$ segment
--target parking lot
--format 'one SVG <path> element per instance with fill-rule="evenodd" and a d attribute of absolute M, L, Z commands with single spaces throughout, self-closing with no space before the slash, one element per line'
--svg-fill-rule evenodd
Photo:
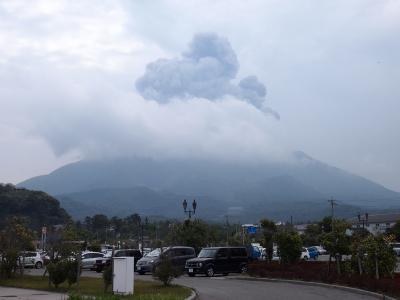
<path fill-rule="evenodd" d="M 194 288 L 197 292 L 200 300 L 223 300 L 227 299 L 231 300 L 254 299 L 266 299 L 267 295 L 269 300 L 283 300 L 287 299 L 310 300 L 330 299 L 353 300 L 364 299 L 368 300 L 377 298 L 369 295 L 365 295 L 334 288 L 290 283 L 284 282 L 263 282 L 248 280 L 238 280 L 248 277 L 243 275 L 217 276 L 211 278 L 204 276 L 189 277 L 184 275 L 174 281 L 174 283 Z M 90 277 L 101 277 L 101 273 L 97 273 L 93 271 L 83 271 L 81 276 Z M 154 280 L 151 275 L 139 275 L 135 274 L 135 280 Z M 43 274 L 43 270 L 31 269 L 27 269 L 26 273 L 32 275 L 37 275 L 39 276 Z"/>

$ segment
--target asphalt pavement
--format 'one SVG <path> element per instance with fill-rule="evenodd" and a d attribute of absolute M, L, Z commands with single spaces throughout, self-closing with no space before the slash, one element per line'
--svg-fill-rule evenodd
<path fill-rule="evenodd" d="M 311 300 L 336 299 L 340 300 L 377 299 L 371 296 L 358 294 L 338 289 L 316 286 L 279 282 L 266 282 L 246 280 L 239 280 L 229 276 L 216 276 L 211 278 L 203 276 L 190 277 L 182 276 L 174 281 L 174 283 L 194 288 L 197 292 L 200 300 L 223 300 L 227 299 L 232 300 L 255 299 L 282 300 Z M 136 276 L 135 279 L 148 280 L 153 280 L 151 275 Z"/>
<path fill-rule="evenodd" d="M 189 277 L 185 275 L 173 281 L 174 283 L 194 288 L 198 293 L 200 300 L 242 300 L 246 299 L 250 300 L 254 299 L 283 300 L 289 299 L 302 300 L 312 300 L 335 299 L 342 300 L 375 299 L 375 297 L 327 287 L 306 285 L 300 284 L 280 282 L 265 282 L 245 280 L 237 280 L 238 276 L 216 276 L 211 278 L 199 275 L 195 277 Z M 97 273 L 93 271 L 83 271 L 82 277 L 101 277 L 101 273 Z M 135 280 L 154 280 L 151 275 L 139 275 L 135 273 Z M 44 270 L 27 269 L 25 274 L 38 275 L 42 275 Z"/>
<path fill-rule="evenodd" d="M 54 293 L 43 291 L 24 289 L 5 287 L 1 287 L 0 285 L 0 300 L 8 300 L 12 299 L 23 300 L 62 300 L 67 299 L 65 295 L 64 294 Z"/>

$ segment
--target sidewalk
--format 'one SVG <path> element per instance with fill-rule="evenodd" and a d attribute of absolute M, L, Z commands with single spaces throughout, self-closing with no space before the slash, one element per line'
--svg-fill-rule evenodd
<path fill-rule="evenodd" d="M 67 296 L 63 294 L 55 293 L 44 291 L 25 289 L 16 288 L 8 287 L 0 287 L 0 300 L 8 300 L 12 299 L 21 300 L 62 300 L 67 299 Z"/>

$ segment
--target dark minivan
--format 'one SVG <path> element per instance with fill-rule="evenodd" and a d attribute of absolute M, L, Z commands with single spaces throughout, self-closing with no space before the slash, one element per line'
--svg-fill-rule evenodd
<path fill-rule="evenodd" d="M 136 271 L 142 275 L 149 272 L 153 272 L 159 263 L 161 253 L 166 256 L 171 260 L 172 265 L 181 269 L 184 270 L 185 264 L 187 260 L 196 257 L 194 248 L 190 247 L 182 246 L 171 246 L 173 247 L 158 248 L 152 251 L 138 261 Z"/>
<path fill-rule="evenodd" d="M 227 276 L 230 273 L 243 273 L 247 271 L 248 254 L 245 247 L 213 247 L 211 248 L 203 248 L 200 252 L 197 258 L 191 259 L 186 262 L 185 270 L 189 276 L 194 276 L 197 274 L 204 274 L 210 277 L 217 273 L 220 273 Z"/>

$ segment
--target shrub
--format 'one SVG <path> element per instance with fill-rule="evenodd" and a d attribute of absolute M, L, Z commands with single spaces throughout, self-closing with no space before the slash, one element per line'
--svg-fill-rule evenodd
<path fill-rule="evenodd" d="M 153 273 L 153 277 L 160 281 L 165 285 L 163 286 L 169 286 L 173 279 L 180 276 L 182 273 L 179 269 L 173 266 L 170 259 L 165 255 L 161 255 L 159 264 L 156 267 Z"/>
<path fill-rule="evenodd" d="M 18 253 L 16 250 L 10 250 L 2 253 L 3 254 L 1 258 L 0 265 L 0 278 L 2 278 L 6 279 L 11 278 L 17 267 Z"/>
<path fill-rule="evenodd" d="M 283 263 L 293 263 L 297 262 L 300 258 L 302 246 L 302 242 L 300 237 L 297 232 L 288 231 L 284 231 L 277 234 L 277 241 L 279 249 L 280 256 Z"/>
<path fill-rule="evenodd" d="M 67 262 L 66 262 L 62 260 L 55 263 L 53 262 L 48 264 L 47 269 L 49 273 L 49 279 L 51 283 L 53 283 L 56 288 L 58 288 L 58 285 L 64 282 L 67 278 L 67 271 L 68 267 L 67 266 Z"/>
<path fill-rule="evenodd" d="M 78 272 L 78 263 L 75 259 L 75 261 L 73 261 L 70 260 L 65 262 L 65 266 L 67 275 L 67 279 L 69 286 L 77 282 Z"/>
<path fill-rule="evenodd" d="M 108 288 L 112 283 L 113 277 L 112 264 L 108 266 L 107 266 L 104 270 L 102 275 L 104 284 L 104 291 L 105 293 L 108 289 Z"/>

